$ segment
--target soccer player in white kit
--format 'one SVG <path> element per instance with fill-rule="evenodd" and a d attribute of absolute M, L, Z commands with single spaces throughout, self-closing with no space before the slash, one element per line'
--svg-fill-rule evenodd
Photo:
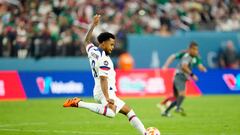
<path fill-rule="evenodd" d="M 93 22 L 86 36 L 84 44 L 85 45 L 89 60 L 92 70 L 92 74 L 94 78 L 95 83 L 94 90 L 94 99 L 99 103 L 88 103 L 83 101 L 79 98 L 67 99 L 63 105 L 65 107 L 74 107 L 85 108 L 90 110 L 94 112 L 111 118 L 115 117 L 118 112 L 119 112 L 127 116 L 131 125 L 137 129 L 142 135 L 144 135 L 146 130 L 144 126 L 140 120 L 131 108 L 125 104 L 125 102 L 118 98 L 115 93 L 116 92 L 115 77 L 116 74 L 114 68 L 111 58 L 109 56 L 113 49 L 115 44 L 115 37 L 113 34 L 106 32 L 101 33 L 97 38 L 99 43 L 99 47 L 96 47 L 91 41 L 92 33 L 95 27 L 99 23 L 100 19 L 100 15 L 94 15 Z"/>

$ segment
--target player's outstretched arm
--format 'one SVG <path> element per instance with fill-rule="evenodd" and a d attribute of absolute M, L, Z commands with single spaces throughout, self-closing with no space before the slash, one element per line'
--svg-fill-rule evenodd
<path fill-rule="evenodd" d="M 108 77 L 104 76 L 100 76 L 100 82 L 102 91 L 105 97 L 107 102 L 108 102 L 108 107 L 114 111 L 115 113 L 116 109 L 116 106 L 114 104 L 114 100 L 112 99 L 110 99 L 108 91 L 108 79 L 107 81 Z"/>
<path fill-rule="evenodd" d="M 92 33 L 95 27 L 96 26 L 97 26 L 100 20 L 100 15 L 96 14 L 93 19 L 93 21 L 90 28 L 89 29 L 84 41 L 84 46 L 86 47 L 90 42 L 91 44 Z"/>
<path fill-rule="evenodd" d="M 171 54 L 173 55 L 170 55 L 164 64 L 162 68 L 163 69 L 167 69 L 169 66 L 176 58 L 175 54 Z"/>
<path fill-rule="evenodd" d="M 100 76 L 100 80 L 101 88 L 106 99 L 109 99 L 108 88 L 108 79 L 107 81 L 108 77 L 104 76 Z"/>

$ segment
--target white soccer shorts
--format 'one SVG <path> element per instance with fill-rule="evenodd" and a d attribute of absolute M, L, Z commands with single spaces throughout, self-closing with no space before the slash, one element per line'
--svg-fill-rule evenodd
<path fill-rule="evenodd" d="M 122 109 L 125 104 L 125 102 L 116 96 L 116 95 L 115 91 L 111 90 L 109 92 L 108 90 L 109 98 L 114 100 L 114 105 L 116 105 L 116 114 Z M 105 97 L 102 91 L 97 91 L 99 92 L 94 92 L 94 99 L 99 103 L 105 106 L 109 103 L 107 102 Z"/>

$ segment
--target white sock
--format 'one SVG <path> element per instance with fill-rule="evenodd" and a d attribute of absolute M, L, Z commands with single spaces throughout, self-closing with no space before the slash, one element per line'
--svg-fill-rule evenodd
<path fill-rule="evenodd" d="M 81 101 L 78 103 L 78 107 L 81 108 L 85 108 L 90 110 L 96 113 L 112 118 L 116 116 L 114 115 L 116 115 L 114 111 L 106 106 L 105 106 L 101 104 L 93 103 L 89 103 Z"/>
<path fill-rule="evenodd" d="M 143 135 L 144 135 L 146 130 L 144 126 L 140 120 L 135 114 L 133 110 L 131 110 L 127 115 L 129 119 L 129 121 L 133 127 L 134 127 Z"/>

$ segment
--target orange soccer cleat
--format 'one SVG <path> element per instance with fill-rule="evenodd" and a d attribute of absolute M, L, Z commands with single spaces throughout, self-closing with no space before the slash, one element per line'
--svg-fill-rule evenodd
<path fill-rule="evenodd" d="M 82 100 L 80 98 L 74 97 L 76 98 L 68 99 L 64 102 L 63 107 L 78 107 L 78 102 Z"/>

